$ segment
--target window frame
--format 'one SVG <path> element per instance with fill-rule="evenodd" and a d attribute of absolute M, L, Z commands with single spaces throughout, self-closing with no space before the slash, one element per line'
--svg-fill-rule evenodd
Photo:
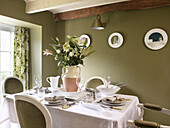
<path fill-rule="evenodd" d="M 8 29 L 5 29 L 1 27 L 3 25 L 0 24 L 0 32 L 9 32 L 10 34 L 10 49 L 9 50 L 5 50 L 1 49 L 1 41 L 2 41 L 0 37 L 0 53 L 8 53 L 10 54 L 10 70 L 8 71 L 1 71 L 1 63 L 0 66 L 0 107 L 2 103 L 3 98 L 2 100 L 2 94 L 3 96 L 2 91 L 3 82 L 1 81 L 2 77 L 2 73 L 9 73 L 9 76 L 13 76 L 13 66 L 14 58 L 13 60 L 14 48 L 14 27 L 13 26 L 11 27 L 10 25 L 11 29 L 7 28 Z M 1 59 L 1 54 L 0 55 L 0 61 Z M 1 33 L 0 36 L 1 38 Z"/>
<path fill-rule="evenodd" d="M 11 76 L 13 72 L 13 56 L 14 42 L 14 32 L 9 31 L 5 30 L 1 30 L 0 28 L 0 33 L 2 31 L 3 33 L 3 31 L 11 33 L 10 34 L 10 49 L 8 51 L 4 50 L 1 50 L 1 38 L 0 41 L 0 53 L 9 53 L 10 55 L 10 71 L 1 71 L 1 64 L 0 67 L 0 74 L 4 72 L 10 72 Z M 1 60 L 1 55 L 0 58 Z M 0 76 L 1 78 L 1 74 Z"/>

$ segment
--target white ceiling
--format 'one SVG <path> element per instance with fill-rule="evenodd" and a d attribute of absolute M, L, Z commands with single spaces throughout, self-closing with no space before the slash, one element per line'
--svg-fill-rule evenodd
<path fill-rule="evenodd" d="M 26 3 L 26 13 L 33 13 L 45 11 L 49 11 L 53 13 L 53 14 L 58 13 L 70 11 L 86 8 L 98 6 L 110 4 L 126 1 L 130 1 L 128 0 L 24 0 Z"/>

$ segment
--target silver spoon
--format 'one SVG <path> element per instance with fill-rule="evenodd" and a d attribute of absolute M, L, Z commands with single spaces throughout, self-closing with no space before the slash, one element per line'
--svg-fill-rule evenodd
<path fill-rule="evenodd" d="M 120 82 L 116 84 L 114 85 L 117 86 L 124 83 L 125 82 Z"/>
<path fill-rule="evenodd" d="M 118 87 L 122 88 L 120 87 L 128 86 L 128 84 L 124 84 L 126 85 L 121 85 Z"/>

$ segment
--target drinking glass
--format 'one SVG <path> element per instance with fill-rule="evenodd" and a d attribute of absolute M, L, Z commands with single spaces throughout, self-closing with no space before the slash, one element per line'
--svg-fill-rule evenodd
<path fill-rule="evenodd" d="M 82 91 L 82 89 L 85 83 L 84 79 L 79 77 L 76 77 L 76 83 L 78 87 L 78 90 L 81 91 Z"/>
<path fill-rule="evenodd" d="M 40 75 L 34 75 L 34 79 L 35 83 L 39 89 L 40 88 L 42 87 L 42 76 Z"/>
<path fill-rule="evenodd" d="M 106 77 L 105 75 L 104 78 L 106 81 L 106 85 L 110 85 L 111 81 L 111 77 L 109 76 Z"/>
<path fill-rule="evenodd" d="M 85 102 L 88 103 L 92 103 L 94 99 L 93 98 L 93 94 L 92 93 L 88 93 L 85 98 Z"/>
<path fill-rule="evenodd" d="M 45 88 L 39 88 L 38 91 L 38 95 L 40 98 L 44 98 L 45 94 Z"/>

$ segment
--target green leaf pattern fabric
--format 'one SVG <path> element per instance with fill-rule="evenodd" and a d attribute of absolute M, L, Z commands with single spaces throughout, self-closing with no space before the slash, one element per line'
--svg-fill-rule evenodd
<path fill-rule="evenodd" d="M 22 27 L 16 26 L 15 25 L 14 38 L 14 68 L 13 75 L 21 79 L 22 80 L 24 85 L 25 85 L 25 89 L 27 89 L 30 87 L 28 86 L 29 80 L 29 52 L 30 32 L 29 28 Z"/>

